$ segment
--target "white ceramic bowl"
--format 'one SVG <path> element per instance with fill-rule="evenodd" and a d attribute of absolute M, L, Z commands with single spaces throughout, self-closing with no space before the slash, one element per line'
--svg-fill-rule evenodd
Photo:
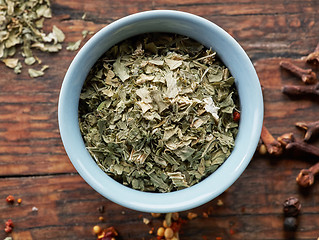
<path fill-rule="evenodd" d="M 252 64 L 246 53 L 234 39 L 222 29 L 213 23 L 198 16 L 183 12 L 167 10 L 154 10 L 135 14 L 125 17 L 110 24 L 95 34 L 80 50 L 72 62 L 65 76 L 61 89 L 58 108 L 58 118 L 61 137 L 66 151 L 73 165 L 87 183 L 103 196 L 125 207 L 146 212 L 171 212 L 187 210 L 201 205 L 215 198 L 227 189 L 238 179 L 249 163 L 255 151 L 259 140 L 263 118 L 263 102 L 261 89 L 258 77 Z M 240 100 L 241 116 L 238 134 L 235 143 L 235 147 L 228 159 L 211 175 L 196 185 L 182 190 L 168 193 L 152 193 L 135 190 L 118 183 L 106 174 L 99 168 L 86 149 L 79 129 L 78 118 L 78 111 L 79 97 L 82 86 L 90 69 L 101 55 L 114 45 L 127 38 L 147 32 L 171 32 L 191 37 L 209 48 L 213 48 L 235 78 L 235 82 L 239 95 Z"/>

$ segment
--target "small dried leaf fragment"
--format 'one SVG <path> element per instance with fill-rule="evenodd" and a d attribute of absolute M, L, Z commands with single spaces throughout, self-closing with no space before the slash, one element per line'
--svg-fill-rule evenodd
<path fill-rule="evenodd" d="M 33 57 L 27 57 L 29 58 L 25 58 L 25 64 L 29 65 L 33 65 L 36 61 L 37 60 Z"/>
<path fill-rule="evenodd" d="M 167 58 L 166 57 L 165 61 L 169 67 L 171 69 L 169 70 L 174 70 L 178 68 L 182 65 L 183 61 L 181 60 L 177 60 L 179 61 L 171 59 Z"/>
<path fill-rule="evenodd" d="M 36 10 L 36 13 L 38 18 L 42 17 L 42 16 L 46 18 L 50 18 L 52 17 L 51 8 L 47 5 L 43 5 L 39 6 Z"/>
<path fill-rule="evenodd" d="M 62 49 L 62 45 L 60 44 L 53 44 L 55 45 L 39 42 L 33 44 L 30 46 L 38 49 L 44 52 L 57 52 L 61 50 Z"/>
<path fill-rule="evenodd" d="M 58 42 L 60 42 L 60 43 L 64 41 L 65 37 L 65 36 L 62 30 L 61 30 L 56 26 L 54 24 L 52 32 L 54 35 L 55 36 L 56 36 Z"/>
<path fill-rule="evenodd" d="M 9 0 L 5 1 L 0 1 L 0 24 L 1 28 L 0 33 L 0 37 L 1 41 L 0 46 L 0 58 L 3 62 L 7 62 L 6 65 L 11 67 L 15 73 L 20 74 L 22 66 L 21 62 L 9 61 L 3 60 L 13 56 L 17 53 L 22 52 L 22 56 L 27 66 L 34 64 L 36 59 L 32 53 L 32 48 L 36 48 L 42 51 L 53 52 L 57 52 L 61 50 L 63 45 L 59 44 L 64 41 L 65 35 L 57 26 L 53 26 L 52 32 L 46 33 L 43 31 L 44 19 L 52 17 L 50 2 L 49 0 L 41 1 L 36 0 L 32 1 L 23 0 L 19 1 L 13 1 Z M 42 75 L 39 73 L 35 74 L 34 70 L 31 70 L 31 75 Z M 19 51 L 20 46 L 22 51 Z"/>
<path fill-rule="evenodd" d="M 170 72 L 165 76 L 167 87 L 167 89 L 166 94 L 168 98 L 175 98 L 178 94 L 179 93 L 177 85 L 177 79 L 174 77 L 172 72 Z"/>
<path fill-rule="evenodd" d="M 31 68 L 28 69 L 29 76 L 33 78 L 39 77 L 44 75 L 44 71 L 49 67 L 48 65 L 44 65 L 40 70 L 36 70 Z"/>
<path fill-rule="evenodd" d="M 204 99 L 203 100 L 205 104 L 204 109 L 205 107 L 206 112 L 209 112 L 214 118 L 214 119 L 218 121 L 219 120 L 219 116 L 218 113 L 219 107 L 216 106 L 212 98 L 210 97 Z"/>
<path fill-rule="evenodd" d="M 10 68 L 14 68 L 18 65 L 19 59 L 17 58 L 9 58 L 5 59 L 2 59 L 2 62 L 4 62 L 6 66 Z"/>
<path fill-rule="evenodd" d="M 128 71 L 124 64 L 125 63 L 121 63 L 120 58 L 117 58 L 116 62 L 113 64 L 114 68 L 114 72 L 123 82 L 130 78 L 129 73 L 128 75 Z"/>
<path fill-rule="evenodd" d="M 194 185 L 212 173 L 226 160 L 234 146 L 236 135 L 238 131 L 238 124 L 233 117 L 233 110 L 239 111 L 239 100 L 234 81 L 227 69 L 212 51 L 206 49 L 201 45 L 186 37 L 172 34 L 145 34 L 125 40 L 109 49 L 97 62 L 90 71 L 84 84 L 79 105 L 79 121 L 81 132 L 88 150 L 97 163 L 106 174 L 117 179 L 121 183 L 134 189 L 151 192 L 168 192 L 183 189 Z M 212 82 L 208 79 L 209 74 L 215 75 Z M 209 68 L 210 72 L 203 74 Z"/>
<path fill-rule="evenodd" d="M 66 49 L 69 51 L 75 51 L 79 49 L 81 42 L 81 40 L 77 40 L 79 41 L 73 42 L 68 43 L 68 45 Z"/>

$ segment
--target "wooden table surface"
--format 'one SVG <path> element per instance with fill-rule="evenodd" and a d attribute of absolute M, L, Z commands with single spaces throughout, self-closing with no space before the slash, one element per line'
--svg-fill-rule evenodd
<path fill-rule="evenodd" d="M 315 0 L 260 0 L 256 1 L 240 0 L 174 0 L 137 0 L 133 1 L 113 0 L 82 1 L 78 0 L 51 0 L 53 17 L 45 22 L 45 29 L 49 32 L 54 24 L 62 29 L 66 36 L 63 50 L 58 53 L 52 54 L 37 52 L 43 63 L 50 66 L 43 77 L 33 79 L 28 76 L 26 68 L 18 75 L 0 63 L 0 240 L 11 235 L 14 240 L 45 239 L 97 239 L 91 232 L 93 225 L 114 226 L 119 233 L 119 240 L 156 239 L 148 233 L 151 228 L 161 225 L 161 220 L 152 218 L 149 213 L 143 213 L 125 208 L 106 199 L 93 190 L 78 174 L 66 155 L 59 134 L 57 118 L 57 106 L 60 88 L 67 69 L 77 52 L 65 51 L 68 42 L 73 42 L 82 38 L 81 31 L 86 30 L 96 32 L 108 24 L 124 16 L 142 11 L 156 9 L 171 9 L 189 12 L 211 20 L 231 34 L 243 47 L 253 62 L 263 87 L 265 112 L 264 123 L 272 134 L 277 137 L 287 132 L 293 132 L 297 138 L 302 138 L 304 133 L 295 127 L 295 122 L 319 120 L 319 98 L 292 98 L 282 93 L 281 89 L 284 84 L 304 85 L 300 80 L 279 67 L 279 62 L 283 59 L 292 58 L 295 63 L 302 67 L 308 66 L 299 59 L 313 51 L 319 41 L 319 1 Z M 190 211 L 197 213 L 198 217 L 183 224 L 180 236 L 181 240 L 224 239 L 304 239 L 317 239 L 319 235 L 319 178 L 310 189 L 301 189 L 296 183 L 295 179 L 301 169 L 311 167 L 319 158 L 297 154 L 285 154 L 279 157 L 255 154 L 249 166 L 237 181 L 224 193 L 210 202 Z M 297 232 L 290 233 L 283 230 L 283 212 L 282 203 L 290 196 L 298 197 L 302 205 Z M 12 219 L 15 225 L 12 234 L 6 234 L 3 230 L 7 219 Z M 5 198 L 9 194 L 22 199 L 22 203 L 10 205 L 6 203 Z M 151 225 L 143 224 L 143 218 L 148 218 L 153 220 Z M 212 211 L 208 218 L 203 217 L 202 212 Z M 103 214 L 97 210 L 102 205 L 105 210 Z M 104 217 L 104 223 L 99 222 L 100 215 Z M 179 213 L 185 217 L 189 211 Z M 319 74 L 319 66 L 313 69 Z M 39 211 L 31 211 L 34 206 Z M 86 12 L 86 19 L 81 19 Z M 319 146 L 319 141 L 312 143 Z"/>

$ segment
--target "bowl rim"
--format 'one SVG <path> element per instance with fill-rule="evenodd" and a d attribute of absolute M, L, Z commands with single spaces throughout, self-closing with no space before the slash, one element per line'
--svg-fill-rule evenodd
<path fill-rule="evenodd" d="M 62 83 L 58 104 L 58 121 L 61 138 L 68 157 L 80 175 L 92 188 L 111 201 L 128 208 L 144 212 L 159 212 L 164 213 L 188 210 L 199 206 L 215 198 L 231 186 L 240 176 L 248 165 L 254 153 L 258 143 L 261 131 L 263 119 L 263 99 L 258 76 L 249 58 L 239 43 L 224 30 L 209 20 L 193 14 L 174 10 L 152 10 L 133 14 L 117 20 L 103 28 L 92 37 L 79 51 L 71 63 Z M 112 41 L 109 36 L 115 36 L 129 30 L 129 26 L 136 24 L 143 24 L 147 26 L 148 22 L 155 22 L 161 19 L 165 21 L 175 21 L 179 23 L 187 23 L 212 31 L 225 41 L 221 46 L 228 47 L 235 52 L 232 57 L 236 60 L 228 60 L 227 53 L 216 51 L 227 67 L 231 70 L 227 61 L 245 65 L 245 75 L 250 80 L 242 80 L 249 84 L 249 90 L 236 80 L 243 77 L 238 69 L 238 78 L 233 74 L 239 93 L 242 113 L 239 128 L 239 132 L 236 138 L 235 147 L 228 159 L 211 175 L 195 185 L 185 189 L 167 193 L 151 193 L 132 189 L 117 182 L 102 171 L 95 162 L 86 149 L 79 128 L 78 122 L 73 118 L 77 112 L 79 95 L 79 81 L 82 82 L 80 89 L 81 90 L 86 75 L 79 80 L 79 69 L 87 73 L 92 66 L 83 64 L 87 58 L 95 58 L 95 62 L 99 58 L 93 50 L 97 44 L 106 39 Z M 211 39 L 203 39 L 202 44 L 207 45 Z"/>

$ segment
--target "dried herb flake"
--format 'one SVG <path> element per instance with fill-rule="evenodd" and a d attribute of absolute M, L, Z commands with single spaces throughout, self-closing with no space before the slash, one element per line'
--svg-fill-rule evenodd
<path fill-rule="evenodd" d="M 185 188 L 194 185 L 215 171 L 229 156 L 235 144 L 235 138 L 238 131 L 238 122 L 233 121 L 233 111 L 239 112 L 239 100 L 233 77 L 228 70 L 219 59 L 215 52 L 186 37 L 172 34 L 156 33 L 136 36 L 112 47 L 98 60 L 89 73 L 85 82 L 80 96 L 79 111 L 79 121 L 81 132 L 88 150 L 97 163 L 107 174 L 123 184 L 142 191 L 161 192 L 168 192 Z"/>

